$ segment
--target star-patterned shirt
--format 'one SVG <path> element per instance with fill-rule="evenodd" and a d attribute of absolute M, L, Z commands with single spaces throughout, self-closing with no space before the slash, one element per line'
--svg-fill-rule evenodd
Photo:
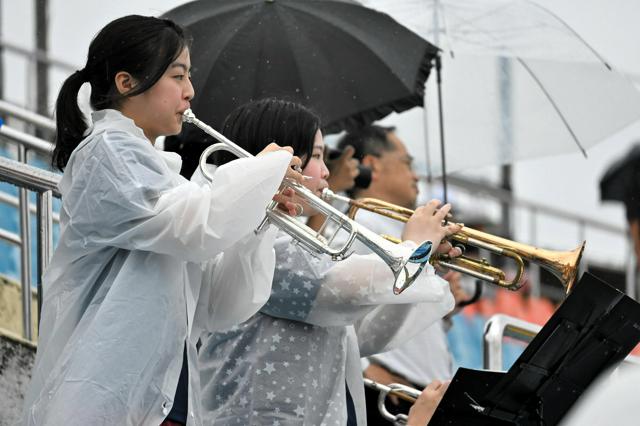
<path fill-rule="evenodd" d="M 276 267 L 270 299 L 261 311 L 247 321 L 224 332 L 206 335 L 199 354 L 205 423 L 219 425 L 329 425 L 344 426 L 347 418 L 345 380 L 352 394 L 359 424 L 365 424 L 364 399 L 359 360 L 361 352 L 366 355 L 393 348 L 443 316 L 453 307 L 453 299 L 445 282 L 433 274 L 431 269 L 422 275 L 415 284 L 399 296 L 392 294 L 393 276 L 386 264 L 374 255 L 354 255 L 343 261 L 335 263 L 325 258 L 315 258 L 292 243 L 290 237 L 281 237 L 275 243 Z"/>

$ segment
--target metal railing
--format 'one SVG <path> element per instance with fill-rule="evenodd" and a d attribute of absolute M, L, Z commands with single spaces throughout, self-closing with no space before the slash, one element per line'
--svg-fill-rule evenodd
<path fill-rule="evenodd" d="M 32 263 L 30 247 L 31 239 L 29 221 L 29 212 L 35 210 L 37 226 L 37 276 L 38 316 L 40 310 L 42 293 L 41 289 L 43 272 L 47 265 L 53 249 L 53 238 L 52 229 L 53 225 L 52 196 L 60 196 L 57 189 L 58 175 L 26 164 L 28 151 L 34 151 L 49 156 L 53 149 L 53 144 L 49 142 L 2 124 L 0 128 L 0 139 L 17 144 L 18 161 L 0 157 L 0 180 L 16 185 L 20 190 L 17 198 L 3 193 L 0 200 L 18 207 L 20 228 L 19 235 L 0 229 L 0 239 L 19 246 L 21 271 L 20 278 L 21 286 L 23 337 L 29 340 L 33 339 L 31 327 L 31 279 L 30 268 Z M 49 130 L 51 121 L 2 101 L 0 109 L 5 112 L 11 110 L 10 114 L 35 126 Z M 29 203 L 28 194 L 29 189 L 37 193 L 37 199 L 35 207 Z"/>
<path fill-rule="evenodd" d="M 79 68 L 77 65 L 51 56 L 45 51 L 39 49 L 27 48 L 11 42 L 5 39 L 0 38 L 0 47 L 7 51 L 29 59 L 32 63 L 39 62 L 45 63 L 51 66 L 67 72 L 72 72 Z"/>
<path fill-rule="evenodd" d="M 20 197 L 20 224 L 21 232 L 19 238 L 12 241 L 21 246 L 21 287 L 23 314 L 23 336 L 28 340 L 32 340 L 31 325 L 31 290 L 30 267 L 31 263 L 29 245 L 30 240 L 29 229 L 29 221 L 26 192 L 28 189 L 37 193 L 36 209 L 37 237 L 37 278 L 38 316 L 42 300 L 42 275 L 48 264 L 53 250 L 52 215 L 52 200 L 53 196 L 60 197 L 57 187 L 60 177 L 56 174 L 9 159 L 0 157 L 0 180 L 18 186 L 24 195 Z"/>
<path fill-rule="evenodd" d="M 52 134 L 56 132 L 56 123 L 51 119 L 18 106 L 6 101 L 0 100 L 0 114 L 14 118 L 34 126 L 39 130 L 43 130 Z M 10 133 L 6 136 L 16 138 L 21 138 L 21 141 L 28 147 L 44 154 L 50 154 L 53 149 L 53 144 L 25 133 L 9 128 L 3 130 Z M 0 132 L 3 131 L 0 127 Z"/>
<path fill-rule="evenodd" d="M 529 343 L 542 328 L 541 326 L 517 318 L 502 314 L 495 314 L 487 320 L 485 324 L 483 340 L 483 368 L 495 371 L 503 371 L 503 338 L 510 337 L 523 342 Z"/>
<path fill-rule="evenodd" d="M 528 344 L 537 334 L 543 328 L 539 325 L 532 323 L 510 316 L 502 314 L 495 314 L 487 320 L 485 324 L 483 342 L 483 368 L 495 371 L 504 371 L 503 358 L 503 341 L 506 336 Z M 640 364 L 640 358 L 629 354 L 622 362 L 626 364 Z"/>

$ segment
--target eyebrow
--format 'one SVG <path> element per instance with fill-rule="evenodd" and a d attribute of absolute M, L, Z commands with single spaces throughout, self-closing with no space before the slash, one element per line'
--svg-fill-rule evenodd
<path fill-rule="evenodd" d="M 186 64 L 178 62 L 175 62 L 170 65 L 170 67 L 171 69 L 176 68 L 182 68 L 185 72 L 189 72 L 190 70 L 190 66 L 189 68 Z"/>

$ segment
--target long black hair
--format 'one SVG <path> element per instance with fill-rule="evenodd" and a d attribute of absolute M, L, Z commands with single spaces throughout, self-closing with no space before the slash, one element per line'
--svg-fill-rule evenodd
<path fill-rule="evenodd" d="M 274 142 L 281 146 L 292 146 L 295 155 L 299 156 L 303 161 L 303 168 L 311 157 L 315 135 L 320 128 L 321 124 L 320 118 L 309 109 L 298 103 L 272 98 L 268 98 L 250 102 L 237 108 L 227 116 L 222 127 L 222 132 L 225 136 L 245 149 L 252 154 L 256 155 L 269 144 Z M 222 164 L 236 158 L 224 152 L 214 160 L 218 164 Z"/>
<path fill-rule="evenodd" d="M 94 38 L 89 47 L 86 65 L 82 70 L 77 71 L 64 81 L 56 102 L 56 122 L 57 126 L 56 141 L 52 162 L 53 166 L 63 171 L 72 152 L 83 138 L 87 125 L 79 108 L 77 99 L 80 88 L 87 81 L 91 86 L 90 103 L 93 109 L 118 108 L 119 104 L 124 98 L 140 94 L 152 87 L 161 77 L 169 66 L 190 44 L 190 40 L 180 26 L 167 19 L 135 15 L 130 15 L 115 20 L 106 25 Z M 122 71 L 127 72 L 138 81 L 137 87 L 122 96 L 115 87 L 115 75 Z"/>

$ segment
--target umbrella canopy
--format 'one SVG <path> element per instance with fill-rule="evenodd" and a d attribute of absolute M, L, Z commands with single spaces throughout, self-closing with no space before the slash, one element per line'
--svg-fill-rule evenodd
<path fill-rule="evenodd" d="M 582 152 L 639 119 L 640 115 L 640 94 L 627 78 L 613 70 L 575 31 L 551 12 L 528 0 L 360 0 L 363 4 L 389 14 L 398 21 L 443 49 L 444 126 L 446 137 L 447 170 L 452 171 L 492 164 L 507 164 L 518 160 L 575 151 Z M 440 148 L 435 142 L 427 145 L 430 173 L 440 175 Z M 427 99 L 427 106 L 434 106 L 437 100 Z M 427 88 L 427 98 L 434 92 Z M 435 117 L 430 117 L 430 121 L 436 123 Z"/>
<path fill-rule="evenodd" d="M 225 117 L 236 107 L 251 100 L 272 96 L 299 102 L 312 108 L 322 118 L 326 132 L 336 131 L 374 121 L 393 111 L 401 111 L 423 104 L 424 84 L 429 74 L 431 62 L 438 49 L 384 14 L 366 8 L 354 2 L 334 0 L 203 0 L 189 3 L 167 12 L 165 16 L 186 27 L 194 38 L 191 54 L 193 66 L 192 78 L 196 93 L 192 108 L 198 117 L 214 127 L 220 127 Z M 184 134 L 180 140 L 203 138 Z"/>
<path fill-rule="evenodd" d="M 600 181 L 600 199 L 603 201 L 619 201 L 625 204 L 627 215 L 627 219 L 640 218 L 640 145 L 635 145 L 628 154 L 613 163 L 607 170 Z"/>

